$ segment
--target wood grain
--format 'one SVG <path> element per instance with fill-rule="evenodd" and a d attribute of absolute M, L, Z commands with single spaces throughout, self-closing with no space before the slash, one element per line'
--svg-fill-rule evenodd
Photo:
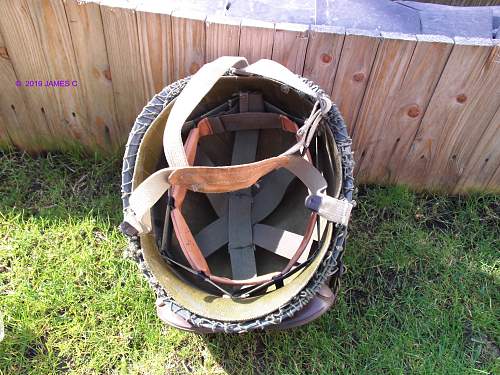
<path fill-rule="evenodd" d="M 6 148 L 14 145 L 18 148 L 32 153 L 36 153 L 42 151 L 44 145 L 39 142 L 36 131 L 36 127 L 31 117 L 22 92 L 22 88 L 16 86 L 17 77 L 15 73 L 13 65 L 9 55 L 9 51 L 1 35 L 0 36 L 0 88 L 0 113 L 1 117 L 0 122 L 0 143 L 2 148 Z"/>
<path fill-rule="evenodd" d="M 218 16 L 208 16 L 206 22 L 206 61 L 209 62 L 214 60 L 221 56 L 237 56 L 239 52 L 240 28 L 241 20 Z"/>
<path fill-rule="evenodd" d="M 495 174 L 500 168 L 500 106 L 492 119 L 468 158 L 467 163 L 453 192 L 456 193 L 462 193 L 472 191 L 482 191 L 487 190 L 489 186 L 498 192 L 500 191 L 500 173 Z"/>
<path fill-rule="evenodd" d="M 13 143 L 7 131 L 7 125 L 8 123 L 3 117 L 0 112 L 0 149 L 4 150 L 8 150 L 12 148 L 13 147 Z"/>
<path fill-rule="evenodd" d="M 173 60 L 172 64 L 173 68 L 173 80 L 177 80 L 196 73 L 205 62 L 206 35 L 205 30 L 205 16 L 200 14 L 179 12 L 175 11 L 171 15 L 172 25 L 172 40 Z"/>
<path fill-rule="evenodd" d="M 408 35 L 396 34 L 382 34 L 382 39 L 377 53 L 361 107 L 353 131 L 353 147 L 356 163 L 355 174 L 361 182 L 376 181 L 383 175 L 387 174 L 387 159 L 393 151 L 396 138 L 392 138 L 391 129 L 386 128 L 387 123 L 391 117 L 395 102 L 399 97 L 399 91 L 403 84 L 416 43 L 416 37 Z M 380 154 L 380 158 L 375 159 Z"/>
<path fill-rule="evenodd" d="M 345 119 L 349 133 L 352 134 L 353 125 L 356 121 L 370 74 L 379 43 L 379 33 L 362 31 L 358 30 L 347 29 L 334 83 L 331 96 Z"/>
<path fill-rule="evenodd" d="M 34 153 L 46 150 L 64 150 L 83 146 L 90 151 L 113 151 L 123 145 L 134 120 L 148 100 L 170 82 L 194 73 L 205 63 L 223 55 L 243 55 L 252 63 L 262 58 L 273 59 L 317 82 L 332 95 L 353 135 L 359 182 L 402 183 L 417 189 L 438 190 L 457 193 L 479 190 L 500 191 L 500 84 L 500 55 L 498 41 L 492 40 L 416 36 L 362 31 L 332 27 L 274 23 L 223 17 L 224 2 L 204 3 L 207 18 L 192 4 L 137 0 L 108 0 L 80 5 L 74 0 L 1 0 L 0 8 L 0 147 L 5 148 L 12 144 Z M 45 87 L 46 82 L 56 80 L 77 81 L 76 87 Z M 26 87 L 27 81 L 41 81 L 43 87 Z M 15 86 L 16 79 L 23 83 L 23 87 Z"/>
<path fill-rule="evenodd" d="M 492 50 L 491 40 L 455 38 L 455 44 L 420 126 L 413 144 L 405 160 L 402 171 L 399 181 L 418 188 L 427 188 L 433 190 L 453 190 L 463 172 L 467 159 L 493 116 L 498 106 L 498 97 L 495 92 L 498 88 L 498 64 L 495 60 L 496 50 Z"/>
<path fill-rule="evenodd" d="M 0 28 L 18 79 L 20 80 L 23 86 L 20 90 L 26 101 L 26 105 L 33 120 L 35 127 L 32 131 L 36 133 L 40 144 L 45 149 L 66 149 L 75 137 L 71 132 L 70 124 L 74 124 L 71 114 L 67 117 L 68 111 L 61 112 L 62 104 L 60 91 L 68 88 L 40 87 L 27 87 L 26 83 L 30 81 L 40 82 L 44 86 L 46 81 L 65 79 L 78 79 L 77 77 L 55 76 L 49 66 L 54 62 L 59 62 L 67 60 L 68 51 L 64 49 L 57 51 L 58 57 L 51 57 L 47 50 L 53 52 L 55 40 L 58 36 L 58 24 L 54 23 L 52 32 L 48 32 L 46 23 L 52 24 L 52 19 L 55 15 L 51 4 L 45 1 L 36 3 L 26 0 L 19 1 L 8 0 L 0 2 Z"/>
<path fill-rule="evenodd" d="M 240 38 L 239 55 L 247 58 L 249 65 L 261 59 L 271 59 L 273 50 L 274 36 L 274 23 L 249 20 L 242 20 L 241 27 Z"/>
<path fill-rule="evenodd" d="M 67 87 L 48 87 L 45 91 L 51 89 L 57 101 L 53 102 L 56 111 L 58 130 L 56 134 L 57 138 L 65 133 L 69 135 L 69 147 L 77 147 L 81 144 L 85 147 L 92 147 L 96 142 L 93 128 L 86 123 L 86 109 L 82 89 L 82 82 L 79 73 L 65 9 L 61 0 L 29 0 L 29 8 L 32 20 L 35 26 L 45 58 L 50 75 L 50 80 L 63 80 L 72 83 Z"/>
<path fill-rule="evenodd" d="M 100 10 L 98 4 L 92 3 L 81 5 L 74 1 L 68 1 L 64 3 L 68 20 L 76 58 L 76 62 L 81 79 L 80 86 L 86 109 L 86 113 L 82 115 L 85 126 L 90 128 L 94 135 L 96 145 L 101 152 L 108 153 L 115 151 L 119 145 L 121 136 L 117 121 L 113 90 Z"/>
<path fill-rule="evenodd" d="M 500 166 L 498 166 L 494 174 L 490 179 L 488 183 L 485 188 L 486 191 L 497 193 L 497 194 L 500 193 Z"/>
<path fill-rule="evenodd" d="M 361 130 L 358 126 L 368 127 L 369 131 L 364 133 L 364 140 L 358 138 L 355 143 L 362 160 L 358 164 L 361 175 L 366 181 L 386 184 L 395 182 L 402 166 L 402 162 L 412 143 L 426 109 L 452 49 L 454 41 L 450 38 L 431 36 L 417 36 L 418 42 L 412 50 L 413 38 L 406 41 L 398 38 L 396 42 L 383 34 L 384 38 L 380 47 L 372 75 L 374 86 L 369 85 L 372 90 L 369 94 L 379 96 L 374 100 L 374 106 L 367 108 L 360 117 L 354 133 L 356 138 Z M 395 83 L 387 92 L 384 88 L 384 77 Z M 381 58 L 383 66 L 379 71 L 378 62 Z M 384 109 L 377 111 L 377 106 Z M 364 98 L 370 100 L 368 95 Z M 402 53 L 397 55 L 398 50 Z"/>
<path fill-rule="evenodd" d="M 304 76 L 312 80 L 328 93 L 331 93 L 340 58 L 345 36 L 345 28 L 324 26 L 313 26 L 309 32 L 309 39 L 303 73 Z"/>
<path fill-rule="evenodd" d="M 172 32 L 170 15 L 172 11 L 169 7 L 156 8 L 154 12 L 151 9 L 151 4 L 144 8 L 138 6 L 136 10 L 139 37 L 140 53 L 144 83 L 147 96 L 150 98 L 161 90 L 167 85 L 173 82 L 173 69 Z"/>
<path fill-rule="evenodd" d="M 6 88 L 15 87 L 15 83 L 17 79 L 14 72 L 8 55 L 8 51 L 0 33 L 0 87 Z M 8 130 L 10 121 L 5 119 L 2 115 L 3 113 L 10 114 L 10 112 L 7 108 L 8 104 L 8 96 L 4 95 L 3 90 L 0 90 L 0 149 L 9 149 L 14 145 Z"/>
<path fill-rule="evenodd" d="M 113 7 L 114 2 L 103 1 L 100 6 L 103 24 L 110 70 L 110 77 L 112 81 L 113 89 L 117 111 L 117 119 L 120 132 L 118 143 L 124 144 L 132 125 L 149 98 L 145 92 L 140 52 L 138 32 L 135 12 L 133 3 L 128 3 L 131 8 Z"/>
<path fill-rule="evenodd" d="M 274 42 L 271 59 L 283 65 L 295 73 L 302 75 L 304 67 L 308 41 L 308 26 L 306 25 L 282 23 L 276 23 L 275 30 Z"/>

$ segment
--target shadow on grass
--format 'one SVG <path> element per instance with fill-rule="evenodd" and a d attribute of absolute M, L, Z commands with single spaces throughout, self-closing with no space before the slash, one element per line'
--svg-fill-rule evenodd
<path fill-rule="evenodd" d="M 494 295 L 494 285 L 499 283 L 490 274 L 478 272 L 475 279 L 479 284 L 492 286 L 484 296 L 474 296 L 468 292 L 460 297 L 443 295 L 443 291 L 455 291 L 462 288 L 457 284 L 420 294 L 407 290 L 423 288 L 425 281 L 421 280 L 416 285 L 414 276 L 396 276 L 398 286 L 394 286 L 394 276 L 380 278 L 379 283 L 386 285 L 387 289 L 369 293 L 359 288 L 359 282 L 345 281 L 338 303 L 327 313 L 316 321 L 306 326 L 291 330 L 244 334 L 238 336 L 218 334 L 204 336 L 204 341 L 215 361 L 229 374 L 286 374 L 374 373 L 378 374 L 395 373 L 464 373 L 473 369 L 490 374 L 494 374 L 500 355 L 500 351 L 496 336 L 498 329 L 494 312 L 486 301 Z M 196 364 L 187 362 L 189 368 L 197 368 Z"/>
<path fill-rule="evenodd" d="M 0 152 L 0 212 L 12 211 L 35 217 L 44 217 L 51 220 L 86 217 L 90 214 L 112 220 L 114 224 L 118 225 L 122 214 L 120 195 L 120 177 L 121 161 L 117 157 L 104 160 L 96 156 L 92 157 L 80 155 L 50 154 L 34 158 L 26 154 L 15 152 L 4 153 Z"/>
<path fill-rule="evenodd" d="M 475 194 L 468 197 L 449 197 L 412 193 L 404 188 L 362 187 L 358 199 L 359 205 L 354 213 L 345 260 L 348 270 L 343 279 L 338 301 L 328 313 L 308 326 L 289 331 L 247 334 L 240 336 L 213 335 L 204 339 L 214 358 L 228 374 L 333 373 L 465 373 L 475 370 L 496 373 L 500 351 L 497 340 L 500 326 L 494 310 L 500 300 L 498 280 L 498 251 L 500 235 L 500 201 L 498 196 Z"/>
<path fill-rule="evenodd" d="M 9 362 L 0 364 L 9 373 L 36 373 L 63 372 L 67 368 L 84 373 L 109 373 L 121 368 L 134 369 L 132 373 L 155 373 L 143 357 L 163 360 L 170 373 L 218 373 L 222 370 L 230 374 L 379 373 L 467 373 L 477 370 L 495 373 L 495 361 L 499 353 L 497 340 L 500 329 L 495 308 L 499 304 L 498 263 L 500 205 L 498 196 L 482 195 L 460 197 L 414 194 L 403 188 L 364 187 L 360 191 L 352 222 L 345 260 L 347 267 L 337 303 L 326 315 L 306 326 L 295 330 L 245 334 L 239 336 L 213 335 L 200 338 L 171 329 L 163 331 L 154 313 L 154 298 L 134 265 L 120 259 L 114 248 L 123 240 L 116 231 L 96 234 L 93 220 L 101 223 L 97 229 L 116 227 L 121 220 L 120 179 L 120 158 L 110 161 L 56 154 L 38 158 L 12 153 L 0 155 L 0 214 L 10 216 L 12 224 L 26 232 L 12 235 L 18 245 L 15 255 L 0 249 L 0 258 L 18 257 L 18 274 L 14 275 L 17 295 L 9 295 L 7 308 L 11 318 L 6 320 L 7 335 L 0 349 Z M 54 239 L 46 239 L 45 222 L 60 224 L 52 226 Z M 0 271 L 0 287 L 8 286 L 8 272 Z M 21 222 L 37 220 L 34 232 Z M 78 222 L 68 233 L 63 226 Z M 23 220 L 11 219 L 18 214 L 23 214 Z"/>

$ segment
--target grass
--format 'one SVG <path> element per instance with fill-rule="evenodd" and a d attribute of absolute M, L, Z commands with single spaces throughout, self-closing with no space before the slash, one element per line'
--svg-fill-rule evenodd
<path fill-rule="evenodd" d="M 496 374 L 500 373 L 499 277 L 500 197 L 491 195 L 461 197 L 415 194 L 401 187 L 361 187 L 358 198 L 359 204 L 354 214 L 346 256 L 347 269 L 338 302 L 328 314 L 306 327 L 285 332 L 255 333 L 236 336 L 198 336 L 166 327 L 155 316 L 153 294 L 133 263 L 121 257 L 126 242 L 116 228 L 121 218 L 121 204 L 119 196 L 119 162 L 65 155 L 50 155 L 35 159 L 16 153 L 0 154 L 0 309 L 5 325 L 5 338 L 0 344 L 0 374 L 183 374 L 332 374 Z"/>

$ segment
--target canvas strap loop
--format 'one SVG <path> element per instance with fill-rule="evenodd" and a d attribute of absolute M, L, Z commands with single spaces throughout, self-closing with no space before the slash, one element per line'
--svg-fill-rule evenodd
<path fill-rule="evenodd" d="M 319 106 L 315 106 L 310 117 L 311 123 L 308 127 L 311 140 L 322 116 L 328 112 L 332 105 L 331 100 L 325 95 L 320 95 L 305 83 L 295 74 L 280 64 L 271 60 L 262 59 L 249 66 L 245 58 L 230 56 L 223 56 L 210 63 L 205 64 L 190 80 L 177 99 L 168 118 L 163 137 L 164 152 L 170 166 L 185 166 L 189 165 L 185 154 L 181 137 L 181 128 L 191 113 L 217 82 L 229 69 L 234 68 L 241 72 L 258 75 L 279 81 L 317 99 Z M 308 142 L 308 137 L 302 143 L 299 148 L 303 148 Z M 318 118 L 317 122 L 313 121 Z"/>
<path fill-rule="evenodd" d="M 170 166 L 185 166 L 189 165 L 185 154 L 181 136 L 181 130 L 183 125 L 191 113 L 212 88 L 219 79 L 232 67 L 243 67 L 248 65 L 247 59 L 240 57 L 224 56 L 210 63 L 203 65 L 181 92 L 174 105 L 168 118 L 163 137 L 164 152 L 167 160 Z"/>
<path fill-rule="evenodd" d="M 145 180 L 132 193 L 130 199 L 130 209 L 126 216 L 125 220 L 141 234 L 151 231 L 150 209 L 172 185 L 182 186 L 186 189 L 208 193 L 228 192 L 249 187 L 262 177 L 272 171 L 283 167 L 289 170 L 305 183 L 312 195 L 321 195 L 325 203 L 320 206 L 317 212 L 320 216 L 346 222 L 348 216 L 336 213 L 348 211 L 345 207 L 337 208 L 338 202 L 326 198 L 326 181 L 318 170 L 305 160 L 292 154 L 298 151 L 302 153 L 307 149 L 323 116 L 331 108 L 331 101 L 325 97 L 318 98 L 308 119 L 299 131 L 297 144 L 281 155 L 254 163 L 227 167 L 189 167 L 195 155 L 186 155 L 181 136 L 181 128 L 191 113 L 217 82 L 230 68 L 242 69 L 251 74 L 256 74 L 279 81 L 311 96 L 318 97 L 315 91 L 307 85 L 296 75 L 278 63 L 268 60 L 261 60 L 250 66 L 245 58 L 225 56 L 205 65 L 194 75 L 176 100 L 169 115 L 163 136 L 164 152 L 170 167 L 156 172 Z M 193 139 L 195 143 L 200 135 L 199 130 Z"/>

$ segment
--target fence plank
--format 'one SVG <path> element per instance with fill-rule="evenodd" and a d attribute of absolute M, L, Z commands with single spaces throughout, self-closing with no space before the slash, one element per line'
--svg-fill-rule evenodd
<path fill-rule="evenodd" d="M 239 52 L 240 28 L 241 20 L 218 16 L 208 16 L 206 22 L 206 61 L 208 62 L 212 61 L 221 56 L 237 56 Z"/>
<path fill-rule="evenodd" d="M 414 142 L 406 158 L 398 181 L 419 188 L 427 188 L 437 190 L 452 190 L 457 183 L 467 157 L 467 151 L 471 152 L 498 107 L 498 96 L 492 91 L 499 76 L 494 76 L 498 66 L 493 60 L 491 40 L 456 38 L 456 42 L 418 131 Z M 469 128 L 474 123 L 474 129 Z M 486 85 L 491 89 L 485 90 Z"/>
<path fill-rule="evenodd" d="M 308 41 L 308 25 L 281 23 L 276 23 L 275 30 L 274 43 L 272 53 L 272 59 L 286 67 L 297 74 L 301 74 L 303 73 Z"/>
<path fill-rule="evenodd" d="M 173 80 L 177 80 L 193 74 L 205 63 L 206 44 L 205 21 L 206 17 L 200 14 L 180 12 L 174 11 L 171 17 L 172 23 L 173 71 Z"/>
<path fill-rule="evenodd" d="M 120 130 L 119 144 L 123 144 L 137 116 L 148 100 L 144 86 L 137 26 L 134 3 L 125 3 L 116 8 L 116 1 L 102 1 L 100 5 L 109 62 L 117 115 L 118 126 Z M 130 8 L 125 8 L 126 4 Z"/>
<path fill-rule="evenodd" d="M 418 41 L 409 61 L 400 86 L 394 88 L 393 94 L 387 95 L 386 100 L 382 105 L 387 111 L 382 118 L 378 118 L 377 110 L 372 106 L 373 115 L 367 114 L 365 126 L 369 126 L 372 130 L 375 126 L 379 127 L 378 131 L 367 140 L 365 138 L 363 150 L 367 150 L 360 167 L 361 173 L 369 182 L 392 183 L 396 180 L 401 168 L 402 162 L 412 143 L 429 102 L 438 82 L 453 46 L 452 38 L 423 35 L 417 35 Z M 394 74 L 390 71 L 386 71 L 388 79 Z M 380 92 L 380 96 L 385 96 L 385 92 Z M 394 48 L 402 48 L 396 44 Z M 355 131 L 356 135 L 358 127 Z"/>
<path fill-rule="evenodd" d="M 386 159 L 394 149 L 394 140 L 390 131 L 386 131 L 385 126 L 389 120 L 393 111 L 394 101 L 398 99 L 398 95 L 406 75 L 412 55 L 416 46 L 416 40 L 414 36 L 398 34 L 384 34 L 375 59 L 370 77 L 356 123 L 353 130 L 353 148 L 357 162 L 355 172 L 359 180 L 369 182 L 378 181 L 386 172 Z M 378 160 L 374 160 L 377 154 L 381 154 Z"/>
<path fill-rule="evenodd" d="M 91 3 L 84 5 L 79 4 L 74 1 L 68 1 L 64 3 L 68 20 L 78 68 L 81 80 L 80 85 L 86 108 L 85 124 L 92 129 L 98 148 L 105 152 L 114 151 L 119 145 L 118 141 L 121 137 L 119 128 L 117 123 L 115 105 L 109 65 L 99 4 Z"/>
<path fill-rule="evenodd" d="M 453 39 L 443 36 L 417 35 L 418 43 L 416 47 L 404 82 L 397 99 L 394 115 L 390 120 L 387 127 L 387 133 L 394 143 L 394 147 L 391 155 L 387 162 L 387 174 L 380 180 L 390 184 L 398 181 L 399 175 L 406 173 L 404 160 L 412 145 L 425 113 L 450 55 L 454 43 Z M 384 163 L 383 158 L 378 158 L 374 163 Z"/>
<path fill-rule="evenodd" d="M 145 88 L 148 98 L 150 98 L 164 88 L 167 85 L 173 81 L 172 63 L 173 59 L 172 52 L 172 37 L 171 20 L 170 15 L 172 11 L 169 6 L 153 7 L 153 4 L 148 3 L 144 8 L 140 4 L 136 9 L 142 70 Z"/>
<path fill-rule="evenodd" d="M 272 55 L 274 39 L 274 25 L 273 23 L 250 20 L 242 20 L 241 26 L 240 39 L 239 55 L 247 58 L 248 62 L 251 64 L 261 59 L 271 59 Z"/>
<path fill-rule="evenodd" d="M 45 57 L 50 75 L 50 80 L 66 80 L 71 82 L 71 86 L 47 88 L 53 90 L 56 100 L 55 105 L 59 122 L 58 130 L 65 132 L 70 136 L 69 141 L 71 147 L 81 144 L 91 148 L 96 142 L 93 128 L 86 123 L 87 115 L 81 88 L 81 79 L 79 73 L 65 9 L 61 0 L 29 0 L 29 6 L 30 14 L 38 34 Z"/>
<path fill-rule="evenodd" d="M 368 80 L 379 43 L 379 32 L 369 32 L 347 29 L 334 83 L 331 96 L 345 119 L 350 135 L 352 132 L 353 124 L 356 122 L 359 109 L 361 105 Z"/>
<path fill-rule="evenodd" d="M 21 1 L 10 0 L 12 1 L 0 1 L 0 26 L 12 63 L 15 67 L 16 74 L 23 86 L 20 90 L 26 98 L 26 105 L 30 110 L 30 115 L 36 128 L 32 131 L 36 133 L 39 143 L 45 149 L 63 149 L 67 147 L 70 136 L 66 125 L 61 124 L 61 119 L 66 120 L 59 110 L 59 99 L 54 88 L 32 86 L 28 88 L 25 84 L 29 81 L 42 84 L 55 78 L 51 73 L 47 64 L 44 48 L 40 39 L 42 35 L 38 23 L 32 22 L 31 3 L 25 0 Z M 68 77 L 57 77 L 57 79 L 65 79 Z M 24 49 L 23 46 L 30 46 Z"/>
<path fill-rule="evenodd" d="M 1 113 L 0 114 L 0 150 L 7 150 L 13 147 L 13 143 L 11 140 L 7 131 L 7 123 L 8 123 L 3 117 Z"/>
<path fill-rule="evenodd" d="M 35 153 L 43 150 L 42 146 L 37 138 L 36 128 L 29 111 L 24 98 L 21 92 L 22 88 L 16 86 L 17 77 L 10 59 L 9 52 L 0 34 L 0 112 L 1 116 L 0 123 L 0 147 L 6 148 L 14 145 L 18 148 Z"/>
<path fill-rule="evenodd" d="M 495 45 L 492 49 L 482 69 L 480 77 L 475 86 L 471 91 L 470 103 L 455 125 L 455 134 L 459 133 L 456 143 L 450 149 L 451 158 L 447 162 L 443 173 L 450 176 L 445 182 L 439 181 L 440 187 L 449 190 L 462 191 L 463 187 L 459 185 L 462 177 L 474 179 L 475 184 L 486 178 L 488 173 L 492 176 L 494 172 L 493 168 L 471 169 L 466 168 L 476 158 L 475 153 L 480 149 L 483 156 L 490 151 L 489 159 L 498 159 L 500 152 L 500 141 L 497 139 L 493 150 L 489 149 L 485 144 L 488 137 L 498 134 L 500 122 L 496 116 L 500 105 L 500 87 L 499 83 L 500 73 L 500 41 L 494 41 Z M 474 128 L 471 132 L 471 124 L 474 124 Z"/>
<path fill-rule="evenodd" d="M 8 108 L 8 96 L 6 96 L 4 90 L 15 86 L 16 78 L 12 65 L 9 58 L 7 49 L 0 33 L 0 87 L 4 88 L 0 92 L 0 148 L 6 149 L 11 148 L 14 142 L 11 138 L 16 134 L 16 128 L 10 130 L 15 133 L 9 136 L 9 125 L 14 126 L 16 125 L 4 117 L 11 115 L 12 108 Z"/>
<path fill-rule="evenodd" d="M 472 190 L 486 190 L 491 182 L 492 189 L 496 187 L 496 191 L 500 191 L 500 173 L 494 174 L 500 170 L 500 106 L 487 128 L 479 140 L 470 157 L 457 185 L 455 186 L 454 193 L 466 192 Z"/>
<path fill-rule="evenodd" d="M 486 191 L 494 192 L 498 194 L 499 192 L 500 194 L 500 166 L 498 166 L 494 174 L 486 186 Z"/>
<path fill-rule="evenodd" d="M 345 36 L 345 28 L 340 27 L 318 26 L 313 26 L 309 33 L 309 41 L 305 61 L 303 75 L 312 80 L 328 93 L 331 93 L 340 58 Z"/>

